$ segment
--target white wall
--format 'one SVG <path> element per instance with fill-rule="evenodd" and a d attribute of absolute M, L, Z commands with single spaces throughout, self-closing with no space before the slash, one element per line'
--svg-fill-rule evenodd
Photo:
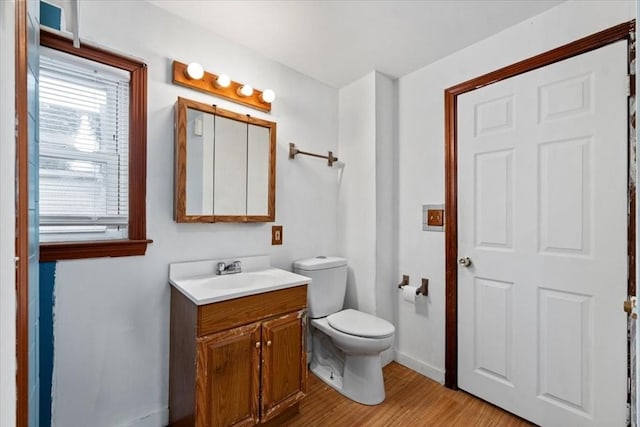
<path fill-rule="evenodd" d="M 399 361 L 439 381 L 444 379 L 445 274 L 444 255 L 444 232 L 421 232 L 421 206 L 425 203 L 444 203 L 444 90 L 451 86 L 631 19 L 635 18 L 635 3 L 631 1 L 570 1 L 445 58 L 433 64 L 401 78 L 399 82 L 399 196 L 399 271 L 416 278 L 425 277 L 430 278 L 430 297 L 426 303 L 413 306 L 403 301 L 398 301 L 397 338 L 397 356 Z"/>
<path fill-rule="evenodd" d="M 397 81 L 380 73 L 376 73 L 375 90 L 376 128 L 376 158 L 375 162 L 376 172 L 375 188 L 376 200 L 376 278 L 375 286 L 376 306 L 376 315 L 390 321 L 394 322 L 396 316 L 394 303 L 398 293 L 397 285 L 401 282 L 397 264 L 398 250 L 398 236 L 397 232 L 398 222 L 398 159 L 397 136 L 398 88 Z"/>
<path fill-rule="evenodd" d="M 347 290 L 345 305 L 393 321 L 398 279 L 397 268 L 397 146 L 396 142 L 397 106 L 397 86 L 396 81 L 378 72 L 373 72 L 339 90 L 339 159 L 346 163 L 340 179 L 338 218 L 340 250 L 349 263 Z M 395 358 L 392 350 L 382 355 L 385 363 Z"/>
<path fill-rule="evenodd" d="M 14 61 L 14 31 L 15 1 L 0 1 L 0 95 L 0 146 L 0 182 L 4 183 L 0 188 L 0 344 L 0 405 L 0 425 L 9 427 L 15 425 L 16 417 L 16 389 L 15 376 L 16 364 L 15 351 L 16 333 L 15 325 L 16 307 L 14 258 L 15 254 L 15 186 L 8 184 L 14 182 L 15 172 L 15 135 L 15 110 Z"/>
<path fill-rule="evenodd" d="M 345 163 L 344 169 L 340 171 L 339 208 L 338 220 L 339 234 L 339 247 L 343 255 L 349 262 L 347 291 L 345 306 L 366 312 L 376 314 L 375 290 L 376 268 L 375 261 L 376 247 L 376 202 L 375 193 L 376 171 L 376 134 L 375 87 L 376 73 L 372 72 L 360 79 L 339 90 L 339 160 Z"/>
<path fill-rule="evenodd" d="M 337 91 L 221 38 L 203 28 L 195 27 L 145 2 L 80 1 L 81 37 L 143 59 L 148 63 L 148 146 L 147 201 L 148 237 L 153 239 L 146 256 L 58 262 L 56 273 L 53 425 L 60 427 L 87 426 L 159 426 L 167 423 L 169 308 L 168 264 L 172 262 L 270 253 L 273 265 L 289 269 L 293 260 L 323 254 L 337 254 L 336 233 L 338 173 L 319 160 L 301 156 L 288 161 L 288 142 L 295 142 L 301 149 L 315 152 L 338 151 Z M 178 96 L 216 104 L 223 108 L 264 118 L 277 122 L 277 164 L 276 223 L 284 226 L 284 245 L 271 247 L 271 224 L 176 224 L 173 219 L 173 106 Z M 272 87 L 278 96 L 269 115 L 171 84 L 171 62 L 175 59 L 183 62 L 200 61 L 206 70 L 217 73 L 226 72 L 235 80 L 261 88 Z"/>

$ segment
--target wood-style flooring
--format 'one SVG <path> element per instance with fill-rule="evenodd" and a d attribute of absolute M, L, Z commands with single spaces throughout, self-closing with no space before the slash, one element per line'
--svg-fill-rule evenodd
<path fill-rule="evenodd" d="M 395 426 L 403 427 L 422 426 L 532 426 L 528 422 L 488 403 L 461 391 L 453 391 L 393 361 L 383 369 L 387 399 L 382 404 L 375 406 L 365 406 L 352 401 L 344 397 L 309 372 L 308 393 L 301 403 L 299 414 L 282 425 L 289 427 L 318 427 L 363 426 L 372 427 Z"/>

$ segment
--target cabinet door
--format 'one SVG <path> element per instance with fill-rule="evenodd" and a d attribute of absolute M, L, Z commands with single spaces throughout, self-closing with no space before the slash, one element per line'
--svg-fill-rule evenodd
<path fill-rule="evenodd" d="M 261 421 L 265 422 L 275 417 L 283 411 L 303 398 L 306 392 L 307 374 L 307 369 L 305 344 L 305 311 L 299 311 L 271 320 L 263 322 L 262 334 L 263 354 L 261 408 Z"/>
<path fill-rule="evenodd" d="M 260 323 L 247 325 L 204 337 L 198 340 L 196 399 L 196 427 L 249 426 L 257 424 L 259 420 L 260 341 Z"/>

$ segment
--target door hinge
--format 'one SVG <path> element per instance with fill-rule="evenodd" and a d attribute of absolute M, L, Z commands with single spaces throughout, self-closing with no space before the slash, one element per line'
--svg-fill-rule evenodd
<path fill-rule="evenodd" d="M 637 302 L 637 298 L 633 296 L 623 302 L 623 310 L 628 314 L 634 319 L 638 318 L 637 317 L 637 314 L 634 309 L 636 306 Z"/>
<path fill-rule="evenodd" d="M 626 93 L 627 97 L 629 97 L 631 93 L 631 82 L 630 75 L 627 75 L 626 84 Z"/>

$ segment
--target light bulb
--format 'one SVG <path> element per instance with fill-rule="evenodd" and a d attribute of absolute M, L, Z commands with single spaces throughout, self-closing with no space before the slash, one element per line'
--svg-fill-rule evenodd
<path fill-rule="evenodd" d="M 186 71 L 187 76 L 191 79 L 195 80 L 199 80 L 203 78 L 204 74 L 204 70 L 202 66 L 198 63 L 193 62 L 193 63 L 188 64 Z"/>
<path fill-rule="evenodd" d="M 216 82 L 216 86 L 222 88 L 226 88 L 230 85 L 231 81 L 229 76 L 225 74 L 222 74 L 217 77 Z"/>
<path fill-rule="evenodd" d="M 265 89 L 262 93 L 261 98 L 263 102 L 268 103 L 272 103 L 275 99 L 275 93 L 273 90 L 269 89 Z"/>
<path fill-rule="evenodd" d="M 253 90 L 252 86 L 248 85 L 243 85 L 237 90 L 238 95 L 245 97 L 248 97 L 252 95 L 253 94 Z"/>

